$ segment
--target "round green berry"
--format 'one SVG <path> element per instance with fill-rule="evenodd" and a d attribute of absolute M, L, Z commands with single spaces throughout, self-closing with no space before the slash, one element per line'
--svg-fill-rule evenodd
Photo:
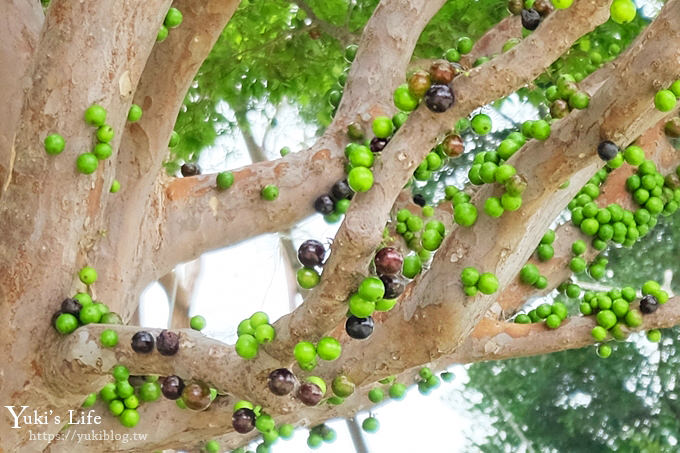
<path fill-rule="evenodd" d="M 141 400 L 146 402 L 150 402 L 158 400 L 161 394 L 161 389 L 160 385 L 157 381 L 155 382 L 145 382 L 140 386 L 139 391 L 139 396 Z"/>
<path fill-rule="evenodd" d="M 514 196 L 509 194 L 511 193 L 507 192 L 501 196 L 501 204 L 503 208 L 508 211 L 515 211 L 520 208 L 522 204 L 522 200 L 521 196 Z"/>
<path fill-rule="evenodd" d="M 547 261 L 553 258 L 554 254 L 554 249 L 551 245 L 547 244 L 540 244 L 538 248 L 537 249 L 537 254 L 540 261 Z"/>
<path fill-rule="evenodd" d="M 472 49 L 474 43 L 472 39 L 466 36 L 459 38 L 457 42 L 457 48 L 460 53 L 461 54 L 465 54 L 469 53 Z"/>
<path fill-rule="evenodd" d="M 256 357 L 258 353 L 258 343 L 254 336 L 249 334 L 243 334 L 238 337 L 235 346 L 235 350 L 239 356 L 245 359 L 252 359 Z"/>
<path fill-rule="evenodd" d="M 79 155 L 76 161 L 76 164 L 78 171 L 84 174 L 91 174 L 95 172 L 98 166 L 98 160 L 96 156 L 92 153 L 84 153 Z"/>
<path fill-rule="evenodd" d="M 93 126 L 103 126 L 106 120 L 107 112 L 103 107 L 97 104 L 93 104 L 93 105 L 86 109 L 84 116 L 86 123 Z"/>
<path fill-rule="evenodd" d="M 485 202 L 484 207 L 484 211 L 487 215 L 491 217 L 496 218 L 500 217 L 504 213 L 504 209 L 500 200 L 498 197 L 489 197 Z"/>
<path fill-rule="evenodd" d="M 55 133 L 56 134 L 51 134 L 46 137 L 44 141 L 44 147 L 47 154 L 54 155 L 60 154 L 64 150 L 65 142 L 64 138 L 60 135 Z"/>
<path fill-rule="evenodd" d="M 168 38 L 169 32 L 168 28 L 165 25 L 161 25 L 157 34 L 156 40 L 157 42 L 161 42 Z"/>
<path fill-rule="evenodd" d="M 482 273 L 479 277 L 477 284 L 477 288 L 484 294 L 489 295 L 494 293 L 498 290 L 499 284 L 497 277 L 492 273 Z"/>
<path fill-rule="evenodd" d="M 92 407 L 95 403 L 97 398 L 97 394 L 95 393 L 90 393 L 82 404 L 83 409 L 84 408 Z"/>
<path fill-rule="evenodd" d="M 661 339 L 661 331 L 657 329 L 652 329 L 647 332 L 647 339 L 651 342 L 659 342 Z"/>
<path fill-rule="evenodd" d="M 78 320 L 73 314 L 67 313 L 62 313 L 56 318 L 54 326 L 59 333 L 64 334 L 68 334 L 74 331 L 78 326 Z"/>
<path fill-rule="evenodd" d="M 204 317 L 200 315 L 196 315 L 190 318 L 190 326 L 192 329 L 200 331 L 200 330 L 204 329 L 206 325 L 206 321 Z"/>
<path fill-rule="evenodd" d="M 396 400 L 400 400 L 404 398 L 406 391 L 406 386 L 403 384 L 396 382 L 390 386 L 388 393 L 391 398 Z"/>
<path fill-rule="evenodd" d="M 366 277 L 361 283 L 358 289 L 359 296 L 366 300 L 371 301 L 375 301 L 383 297 L 385 292 L 385 287 L 381 279 L 376 277 Z"/>
<path fill-rule="evenodd" d="M 316 356 L 316 348 L 311 342 L 302 341 L 297 343 L 294 349 L 294 356 L 298 363 L 309 363 L 314 361 Z"/>
<path fill-rule="evenodd" d="M 554 329 L 558 328 L 561 324 L 562 320 L 559 316 L 555 314 L 550 314 L 546 319 L 546 326 L 549 328 Z"/>
<path fill-rule="evenodd" d="M 597 355 L 601 358 L 607 358 L 611 356 L 612 350 L 611 346 L 607 344 L 603 344 L 598 346 L 597 351 Z"/>
<path fill-rule="evenodd" d="M 461 280 L 464 286 L 476 286 L 478 281 L 479 281 L 480 275 L 479 271 L 473 267 L 465 267 L 461 273 Z"/>
<path fill-rule="evenodd" d="M 488 115 L 480 113 L 474 116 L 471 121 L 471 126 L 474 132 L 480 135 L 485 135 L 491 132 L 492 128 L 492 120 Z"/>
<path fill-rule="evenodd" d="M 141 107 L 140 106 L 136 104 L 132 104 L 128 112 L 127 121 L 130 122 L 135 122 L 140 120 L 143 112 Z"/>
<path fill-rule="evenodd" d="M 182 23 L 183 17 L 182 13 L 177 8 L 171 7 L 167 13 L 164 21 L 164 25 L 168 28 L 174 28 L 178 26 Z"/>
<path fill-rule="evenodd" d="M 364 167 L 355 167 L 350 170 L 348 174 L 348 183 L 351 189 L 357 192 L 366 192 L 372 187 L 374 180 L 373 172 L 369 169 Z"/>
<path fill-rule="evenodd" d="M 97 273 L 95 269 L 91 267 L 83 267 L 79 272 L 79 278 L 81 282 L 87 285 L 91 285 L 93 283 L 97 280 Z"/>
<path fill-rule="evenodd" d="M 597 341 L 602 341 L 606 338 L 607 334 L 607 330 L 603 327 L 598 325 L 599 326 L 595 326 L 591 331 L 591 334 L 593 338 Z"/>
<path fill-rule="evenodd" d="M 272 201 L 277 199 L 279 195 L 279 190 L 277 186 L 272 184 L 271 184 L 264 186 L 261 191 L 261 198 L 267 201 Z"/>
<path fill-rule="evenodd" d="M 301 288 L 306 289 L 310 289 L 314 287 L 318 284 L 320 280 L 320 276 L 316 270 L 312 268 L 303 267 L 297 271 L 296 275 L 297 281 Z"/>
<path fill-rule="evenodd" d="M 674 93 L 670 90 L 661 90 L 655 94 L 654 102 L 656 109 L 662 112 L 667 112 L 672 111 L 676 104 L 677 99 Z"/>
<path fill-rule="evenodd" d="M 126 409 L 120 414 L 119 419 L 122 425 L 129 428 L 136 426 L 139 421 L 140 416 L 136 409 Z"/>
<path fill-rule="evenodd" d="M 336 360 L 340 356 L 342 349 L 340 344 L 338 340 L 332 337 L 322 337 L 317 344 L 316 350 L 319 357 L 323 360 L 331 361 Z"/>
<path fill-rule="evenodd" d="M 225 190 L 231 187 L 234 182 L 234 174 L 230 171 L 224 171 L 217 174 L 216 183 L 217 188 L 221 190 Z"/>
<path fill-rule="evenodd" d="M 419 99 L 409 92 L 408 84 L 402 84 L 395 90 L 393 98 L 395 106 L 400 110 L 405 112 L 409 112 L 414 110 L 418 105 Z"/>
<path fill-rule="evenodd" d="M 372 129 L 376 137 L 381 138 L 387 138 L 391 136 L 394 131 L 394 126 L 390 117 L 384 116 L 377 116 L 373 121 L 372 125 Z"/>
<path fill-rule="evenodd" d="M 374 388 L 369 391 L 368 396 L 369 400 L 372 402 L 377 404 L 377 403 L 381 402 L 384 398 L 384 392 L 379 388 Z"/>
<path fill-rule="evenodd" d="M 634 309 L 629 311 L 625 316 L 625 321 L 626 325 L 632 328 L 638 327 L 642 324 L 643 320 L 641 313 L 638 310 Z"/>
<path fill-rule="evenodd" d="M 520 280 L 524 283 L 529 285 L 533 285 L 539 277 L 540 273 L 538 269 L 533 263 L 528 263 L 524 266 L 523 266 L 520 272 Z"/>
<path fill-rule="evenodd" d="M 473 226 L 477 219 L 477 208 L 473 204 L 465 202 L 457 204 L 454 209 L 454 221 L 461 226 L 468 227 Z"/>
<path fill-rule="evenodd" d="M 367 300 L 363 298 L 358 294 L 355 294 L 350 297 L 349 304 L 349 310 L 351 314 L 357 317 L 361 318 L 365 318 L 372 315 L 375 310 L 375 302 Z"/>
<path fill-rule="evenodd" d="M 113 139 L 114 135 L 114 130 L 110 125 L 104 124 L 97 129 L 96 136 L 100 143 L 108 143 Z"/>
<path fill-rule="evenodd" d="M 273 327 L 269 324 L 263 324 L 256 327 L 254 336 L 258 344 L 263 344 L 270 343 L 274 340 L 275 336 L 275 331 Z"/>
<path fill-rule="evenodd" d="M 170 137 L 168 146 L 169 148 L 173 148 L 177 146 L 179 144 L 180 140 L 180 136 L 177 132 L 173 130 Z"/>

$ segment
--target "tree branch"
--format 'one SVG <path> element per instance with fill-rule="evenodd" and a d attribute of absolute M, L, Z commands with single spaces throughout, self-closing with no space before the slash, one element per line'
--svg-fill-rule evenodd
<path fill-rule="evenodd" d="M 14 140 L 13 136 L 21 114 L 22 103 L 24 99 L 23 90 L 29 83 L 27 71 L 33 55 L 44 19 L 44 15 L 39 2 L 31 0 L 8 0 L 3 6 L 3 13 L 0 17 L 0 30 L 2 30 L 2 39 L 0 39 L 0 97 L 3 101 L 3 107 L 0 111 L 0 197 L 6 189 L 16 156 L 16 151 L 13 145 Z"/>
<path fill-rule="evenodd" d="M 534 79 L 548 65 L 568 48 L 572 42 L 608 17 L 608 6 L 592 0 L 581 0 L 568 9 L 558 11 L 545 20 L 542 26 L 515 48 L 488 63 L 470 71 L 469 76 L 458 76 L 453 82 L 457 99 L 456 104 L 444 114 L 433 113 L 422 105 L 414 112 L 391 140 L 374 166 L 375 185 L 370 191 L 356 195 L 332 246 L 330 257 L 325 264 L 321 282 L 297 310 L 277 322 L 277 329 L 283 333 L 269 349 L 273 355 L 291 357 L 293 344 L 302 339 L 313 341 L 325 334 L 340 323 L 346 312 L 346 300 L 364 275 L 376 247 L 381 241 L 383 228 L 388 220 L 390 211 L 398 195 L 415 168 L 436 143 L 437 137 L 449 130 L 451 124 L 474 109 L 511 92 Z M 553 31 L 559 25 L 563 26 L 556 40 Z M 443 275 L 443 281 L 451 279 Z"/>
<path fill-rule="evenodd" d="M 344 176 L 344 148 L 347 143 L 346 128 L 351 122 L 358 122 L 368 131 L 373 117 L 387 114 L 392 111 L 392 92 L 403 80 L 404 72 L 421 28 L 426 24 L 428 15 L 416 8 L 421 4 L 407 5 L 397 0 L 383 0 L 365 27 L 357 55 L 349 74 L 343 97 L 333 122 L 315 144 L 305 151 L 291 154 L 278 160 L 253 164 L 233 171 L 235 182 L 229 190 L 220 193 L 215 190 L 215 174 L 172 180 L 165 185 L 164 196 L 167 207 L 162 220 L 162 236 L 166 239 L 157 259 L 159 271 L 170 268 L 175 263 L 192 259 L 206 251 L 238 242 L 249 237 L 290 228 L 301 219 L 313 213 L 313 200 Z M 267 183 L 279 186 L 279 197 L 275 202 L 261 201 L 260 191 Z M 408 20 L 413 26 L 396 35 L 394 23 Z M 374 81 L 380 76 L 380 84 Z"/>

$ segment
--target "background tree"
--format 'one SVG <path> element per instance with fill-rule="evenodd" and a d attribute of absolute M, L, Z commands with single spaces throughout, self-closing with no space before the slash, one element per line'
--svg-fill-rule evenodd
<path fill-rule="evenodd" d="M 43 10 L 36 1 L 12 0 L 3 15 L 0 85 L 6 104 L 0 116 L 0 320 L 0 350 L 7 363 L 0 376 L 4 405 L 27 406 L 63 417 L 112 380 L 115 365 L 125 365 L 133 375 L 179 376 L 186 382 L 202 381 L 218 391 L 208 410 L 183 412 L 170 400 L 142 404 L 137 431 L 150 433 L 145 440 L 70 443 L 29 439 L 25 429 L 12 429 L 10 413 L 4 412 L 0 438 L 7 451 L 24 450 L 198 448 L 206 439 L 217 438 L 224 449 L 240 446 L 258 434 L 237 434 L 231 425 L 235 401 L 250 400 L 281 424 L 314 425 L 373 405 L 366 393 L 377 386 L 412 383 L 424 364 L 437 371 L 449 365 L 548 353 L 593 344 L 594 317 L 576 317 L 553 331 L 543 323 L 517 324 L 510 318 L 531 297 L 548 293 L 570 277 L 571 243 L 586 236 L 570 223 L 558 222 L 553 258 L 542 263 L 532 256 L 545 232 L 594 175 L 601 186 L 600 207 L 614 202 L 637 209 L 624 187 L 635 166 L 610 164 L 602 179 L 598 144 L 607 139 L 624 148 L 635 141 L 664 174 L 674 172 L 678 157 L 664 131 L 676 108 L 655 109 L 655 94 L 675 82 L 680 55 L 680 1 L 668 0 L 654 21 L 631 17 L 610 21 L 610 2 L 582 0 L 550 13 L 548 1 L 533 4 L 546 15 L 534 32 L 529 18 L 508 17 L 506 1 L 418 0 L 273 2 L 220 0 L 199 5 L 187 0 L 101 3 L 54 0 Z M 262 345 L 253 360 L 241 359 L 234 348 L 190 330 L 181 330 L 177 356 L 135 353 L 129 345 L 140 328 L 133 321 L 142 288 L 205 252 L 263 233 L 285 231 L 313 213 L 314 201 L 345 175 L 348 128 L 361 128 L 369 139 L 374 118 L 396 115 L 393 93 L 415 69 L 425 69 L 444 54 L 461 65 L 452 85 L 456 103 L 441 114 L 422 104 L 407 116 L 373 164 L 374 187 L 354 197 L 330 249 L 319 284 L 304 295 L 304 303 L 274 323 L 276 341 Z M 462 120 L 490 103 L 502 116 L 512 104 L 532 105 L 545 118 L 553 86 L 572 72 L 590 105 L 553 123 L 549 138 L 521 127 L 531 139 L 507 161 L 528 181 L 520 209 L 495 218 L 482 212 L 485 201 L 504 192 L 500 183 L 464 187 L 480 213 L 471 229 L 452 209 L 441 190 L 455 178 L 463 190 L 463 174 L 472 161 L 520 126 L 510 118 L 508 129 L 489 137 L 471 133 Z M 387 243 L 426 264 L 413 277 L 394 309 L 374 315 L 375 331 L 364 342 L 350 339 L 344 331 L 348 300 L 364 278 L 376 270 L 371 263 L 377 248 Z M 259 112 L 276 128 L 279 109 L 293 104 L 304 121 L 319 126 L 319 138 L 308 148 L 274 160 L 256 143 L 249 117 Z M 342 374 L 357 387 L 340 405 L 305 406 L 295 396 L 274 396 L 265 385 L 271 370 L 290 367 L 301 382 L 311 373 L 329 383 Z M 220 134 L 240 132 L 255 163 L 233 171 L 233 186 L 218 191 L 215 174 L 179 176 L 179 166 L 194 162 Z M 53 316 L 63 300 L 79 292 L 103 302 L 129 325 L 86 324 L 67 336 L 55 332 Z M 413 201 L 412 192 L 422 193 L 446 231 L 432 257 L 422 251 L 425 241 L 404 241 L 397 231 L 399 209 L 424 213 Z M 106 107 L 106 123 L 113 128 L 112 158 L 98 161 L 90 175 L 76 172 L 77 156 L 93 147 L 95 131 L 82 118 L 93 103 Z M 487 368 L 471 368 L 475 386 L 489 395 L 480 409 L 493 413 L 498 402 L 516 426 L 528 426 L 524 401 L 507 407 L 503 386 L 515 379 L 511 361 L 497 387 Z M 649 434 L 604 438 L 587 428 L 573 445 L 541 443 L 552 448 L 666 445 L 653 431 L 669 427 L 649 423 Z M 321 361 L 313 371 L 295 364 L 294 347 L 300 341 L 316 342 L 328 334 L 341 341 L 343 353 L 336 361 Z M 464 155 L 433 171 L 417 168 L 455 127 L 467 146 Z M 469 266 L 494 274 L 499 288 L 492 294 L 465 295 L 459 276 Z M 674 326 L 680 317 L 677 301 L 673 299 L 630 330 Z M 530 259 L 548 282 L 539 289 L 519 282 L 517 275 Z M 634 408 L 648 414 L 634 394 L 622 394 L 627 408 L 619 423 L 630 427 Z M 655 266 L 624 281 L 637 287 L 668 268 Z M 183 22 L 162 38 L 171 5 L 183 13 Z M 578 370 L 559 355 L 539 359 L 559 363 L 561 379 Z M 63 152 L 50 145 L 46 154 L 42 141 L 56 132 L 67 141 Z M 665 214 L 671 215 L 676 180 L 665 181 Z M 114 348 L 102 345 L 101 332 L 115 330 L 119 342 Z M 121 421 L 107 414 L 99 428 L 122 431 Z M 614 16 L 628 15 L 630 1 L 614 0 Z M 260 195 L 266 185 L 277 185 L 279 196 L 270 202 Z M 126 122 L 133 102 L 144 110 L 140 120 Z M 90 265 L 100 276 L 92 283 L 78 271 Z M 64 425 L 52 422 L 43 432 L 55 436 Z M 457 40 L 465 34 L 477 42 L 467 55 L 466 43 Z M 627 246 L 635 242 L 636 223 L 628 227 Z M 563 424 L 577 434 L 575 412 Z M 180 144 L 167 151 L 175 129 L 181 137 Z M 70 432 L 89 432 L 89 426 L 69 426 Z M 355 59 L 344 47 L 358 43 Z M 598 252 L 590 246 L 584 257 L 593 260 Z M 525 441 L 509 436 L 507 446 Z M 618 249 L 609 258 L 625 259 Z M 121 191 L 109 191 L 116 180 Z"/>

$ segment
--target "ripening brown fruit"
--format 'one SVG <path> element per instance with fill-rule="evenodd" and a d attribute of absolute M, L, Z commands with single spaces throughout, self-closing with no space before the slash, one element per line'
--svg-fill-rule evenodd
<path fill-rule="evenodd" d="M 443 149 L 446 155 L 450 157 L 457 157 L 464 153 L 464 144 L 463 140 L 460 136 L 455 134 L 451 134 L 446 136 L 442 142 Z"/>
<path fill-rule="evenodd" d="M 316 406 L 321 400 L 323 396 L 323 392 L 319 386 L 313 383 L 309 382 L 304 382 L 299 388 L 297 394 L 298 399 L 304 404 L 308 406 Z"/>
<path fill-rule="evenodd" d="M 188 408 L 194 410 L 199 411 L 207 409 L 210 405 L 211 401 L 211 396 L 209 387 L 204 383 L 200 381 L 194 381 L 186 385 L 182 393 L 182 398 Z"/>
<path fill-rule="evenodd" d="M 376 268 L 376 272 L 380 275 L 391 275 L 400 272 L 403 264 L 403 257 L 400 251 L 392 247 L 385 247 L 378 251 L 375 256 L 374 260 Z"/>
<path fill-rule="evenodd" d="M 561 119 L 567 116 L 570 112 L 568 103 L 561 99 L 556 99 L 552 104 L 550 108 L 550 113 L 553 118 Z"/>
<path fill-rule="evenodd" d="M 514 15 L 519 15 L 524 7 L 524 1 L 522 0 L 509 0 L 508 3 L 508 10 Z"/>
<path fill-rule="evenodd" d="M 442 84 L 449 84 L 453 79 L 457 73 L 456 68 L 447 61 L 442 59 L 438 60 L 435 60 L 430 67 L 429 71 L 431 80 L 433 83 Z"/>
<path fill-rule="evenodd" d="M 427 71 L 419 70 L 412 75 L 409 79 L 408 84 L 409 90 L 415 97 L 422 98 L 430 87 L 432 83 L 431 80 L 430 75 Z"/>
<path fill-rule="evenodd" d="M 535 0 L 533 7 L 543 18 L 547 16 L 554 11 L 554 7 L 551 0 Z"/>

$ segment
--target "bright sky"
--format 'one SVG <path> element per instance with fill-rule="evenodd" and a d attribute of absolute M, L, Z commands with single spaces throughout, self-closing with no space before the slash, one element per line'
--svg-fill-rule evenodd
<path fill-rule="evenodd" d="M 289 312 L 289 306 L 285 266 L 277 234 L 266 234 L 227 248 L 204 254 L 201 260 L 202 266 L 193 297 L 191 314 L 202 314 L 208 321 L 205 334 L 231 344 L 235 342 L 237 324 L 257 310 L 266 312 L 272 321 Z M 460 396 L 468 377 L 462 365 L 450 368 L 457 376 L 453 383 L 445 384 L 425 398 L 413 386 L 405 399 L 400 402 L 389 402 L 378 407 L 373 412 L 380 422 L 380 429 L 377 433 L 363 435 L 371 453 L 386 452 L 444 451 L 452 453 L 465 451 L 467 435 L 480 442 L 489 432 L 488 420 L 472 419 L 466 409 L 469 404 Z M 287 145 L 293 152 L 304 149 L 314 142 L 314 128 L 301 123 L 293 106 L 283 106 L 276 113 L 270 105 L 264 109 L 269 117 L 276 115 L 278 126 L 270 130 L 264 138 L 264 150 L 269 158 L 276 158 L 280 149 Z M 204 173 L 237 168 L 251 162 L 241 135 L 237 133 L 232 136 L 221 136 L 213 147 L 202 153 L 199 164 Z M 166 327 L 168 313 L 167 296 L 156 282 L 143 293 L 140 317 L 142 326 Z M 333 237 L 339 225 L 328 225 L 320 215 L 314 215 L 300 223 L 292 232 L 292 239 L 296 249 L 305 239 L 315 239 L 324 242 Z M 337 431 L 337 440 L 331 444 L 324 444 L 320 451 L 332 453 L 346 453 L 354 450 L 344 419 L 328 423 Z M 306 445 L 307 429 L 299 429 L 291 440 L 277 442 L 271 450 L 281 453 L 297 453 L 310 451 Z M 519 122 L 536 117 L 537 112 L 533 107 L 521 105 L 516 97 L 511 97 L 500 111 Z M 269 120 L 263 114 L 250 116 L 256 140 L 261 143 Z M 492 115 L 494 131 L 510 127 L 509 122 L 493 110 L 485 108 L 483 112 Z M 660 4 L 652 0 L 637 1 L 647 15 L 654 15 Z M 357 414 L 360 423 L 368 413 Z"/>

